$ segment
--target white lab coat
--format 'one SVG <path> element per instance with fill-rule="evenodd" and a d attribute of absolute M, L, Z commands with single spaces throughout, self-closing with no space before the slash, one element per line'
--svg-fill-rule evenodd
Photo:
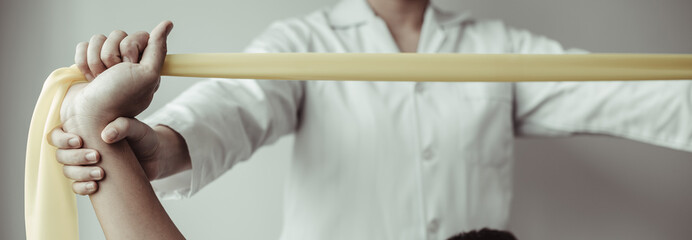
<path fill-rule="evenodd" d="M 255 150 L 288 134 L 295 133 L 295 148 L 290 167 L 284 207 L 285 215 L 282 239 L 445 239 L 458 232 L 485 227 L 504 229 L 507 224 L 512 190 L 513 138 L 521 135 L 562 136 L 577 133 L 596 133 L 628 138 L 677 149 L 692 151 L 691 85 L 688 81 L 627 83 L 623 82 L 573 83 L 483 83 L 280 81 L 211 79 L 194 86 L 146 120 L 149 124 L 164 124 L 179 132 L 187 142 L 192 160 L 192 170 L 154 182 L 157 192 L 161 198 L 177 198 L 190 196 L 241 161 L 248 159 Z M 331 8 L 322 9 L 305 16 L 276 22 L 250 44 L 248 52 L 353 52 L 390 53 L 399 51 L 384 22 L 376 16 L 364 0 L 346 0 Z M 463 13 L 446 13 L 432 6 L 426 10 L 418 49 L 419 53 L 533 53 L 560 54 L 570 52 L 553 40 L 506 26 L 500 21 L 476 21 Z"/>

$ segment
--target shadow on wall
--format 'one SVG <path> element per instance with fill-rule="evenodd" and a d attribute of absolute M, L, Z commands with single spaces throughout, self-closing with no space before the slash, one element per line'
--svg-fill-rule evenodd
<path fill-rule="evenodd" d="M 591 136 L 582 136 L 569 139 L 551 140 L 541 139 L 519 140 L 516 147 L 517 157 L 515 167 L 515 192 L 509 228 L 521 239 L 554 239 L 560 235 L 559 239 L 686 239 L 692 232 L 689 227 L 689 220 L 692 216 L 692 209 L 688 206 L 692 198 L 692 191 L 687 187 L 692 180 L 689 172 L 692 168 L 692 154 L 620 139 Z"/>

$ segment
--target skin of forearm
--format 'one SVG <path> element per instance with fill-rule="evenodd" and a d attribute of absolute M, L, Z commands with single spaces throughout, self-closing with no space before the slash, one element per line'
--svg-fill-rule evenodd
<path fill-rule="evenodd" d="M 100 131 L 114 118 L 75 116 L 62 125 L 66 131 L 75 133 L 83 138 L 84 147 L 97 150 L 101 155 L 101 160 L 98 164 L 106 173 L 104 179 L 99 182 L 99 191 L 89 196 L 102 228 L 107 239 L 185 239 L 169 217 L 155 195 L 150 183 L 127 142 L 123 141 L 112 144 L 107 144 L 100 139 Z"/>
<path fill-rule="evenodd" d="M 191 161 L 187 145 L 183 137 L 178 133 L 169 127 L 162 125 L 153 126 L 153 128 L 158 137 L 161 150 L 157 161 L 159 162 L 160 169 L 156 179 L 164 178 L 169 176 L 192 168 Z"/>

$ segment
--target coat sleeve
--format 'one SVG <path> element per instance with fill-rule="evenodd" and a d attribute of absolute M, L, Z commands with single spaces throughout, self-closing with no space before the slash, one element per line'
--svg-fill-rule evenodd
<path fill-rule="evenodd" d="M 194 85 L 162 108 L 143 121 L 152 126 L 159 124 L 167 126 L 176 131 L 185 139 L 191 156 L 192 169 L 163 179 L 152 182 L 158 196 L 163 199 L 172 199 L 189 197 L 231 168 L 237 163 L 247 159 L 261 146 L 273 143 L 282 136 L 293 132 L 298 122 L 298 117 L 303 95 L 303 82 L 297 81 L 255 80 L 251 79 L 210 79 Z M 282 52 L 296 52 L 305 50 L 307 35 L 298 25 L 282 22 L 278 22 L 273 24 L 250 44 L 246 51 L 253 53 Z"/>
<path fill-rule="evenodd" d="M 576 134 L 601 134 L 625 138 L 674 149 L 692 151 L 692 84 L 687 80 L 681 81 L 651 81 L 629 82 L 618 81 L 608 82 L 524 82 L 514 84 L 514 103 L 515 131 L 518 136 L 566 136 Z M 556 54 L 587 53 L 583 50 L 565 49 L 556 41 L 521 30 L 508 29 L 508 43 L 514 53 L 533 54 Z"/>

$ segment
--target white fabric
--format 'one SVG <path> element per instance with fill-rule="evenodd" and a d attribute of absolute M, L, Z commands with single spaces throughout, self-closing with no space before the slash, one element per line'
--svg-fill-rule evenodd
<path fill-rule="evenodd" d="M 512 191 L 513 139 L 516 135 L 563 136 L 578 133 L 594 133 L 618 136 L 683 150 L 692 150 L 692 138 L 689 81 L 627 83 L 619 82 L 569 83 L 456 83 L 284 81 L 212 79 L 194 86 L 146 120 L 149 124 L 164 124 L 176 130 L 186 139 L 192 158 L 192 170 L 155 182 L 156 191 L 162 199 L 188 197 L 241 161 L 248 159 L 256 149 L 290 133 L 295 133 L 295 149 L 291 164 L 285 199 L 285 218 L 282 239 L 444 239 L 458 232 L 485 227 L 506 228 Z M 248 46 L 248 52 L 353 52 L 390 53 L 398 50 L 384 22 L 375 15 L 364 0 L 347 0 L 334 7 L 317 11 L 306 16 L 277 22 Z M 570 53 L 553 40 L 508 27 L 499 21 L 474 21 L 466 14 L 446 13 L 430 6 L 426 11 L 418 53 Z"/>

